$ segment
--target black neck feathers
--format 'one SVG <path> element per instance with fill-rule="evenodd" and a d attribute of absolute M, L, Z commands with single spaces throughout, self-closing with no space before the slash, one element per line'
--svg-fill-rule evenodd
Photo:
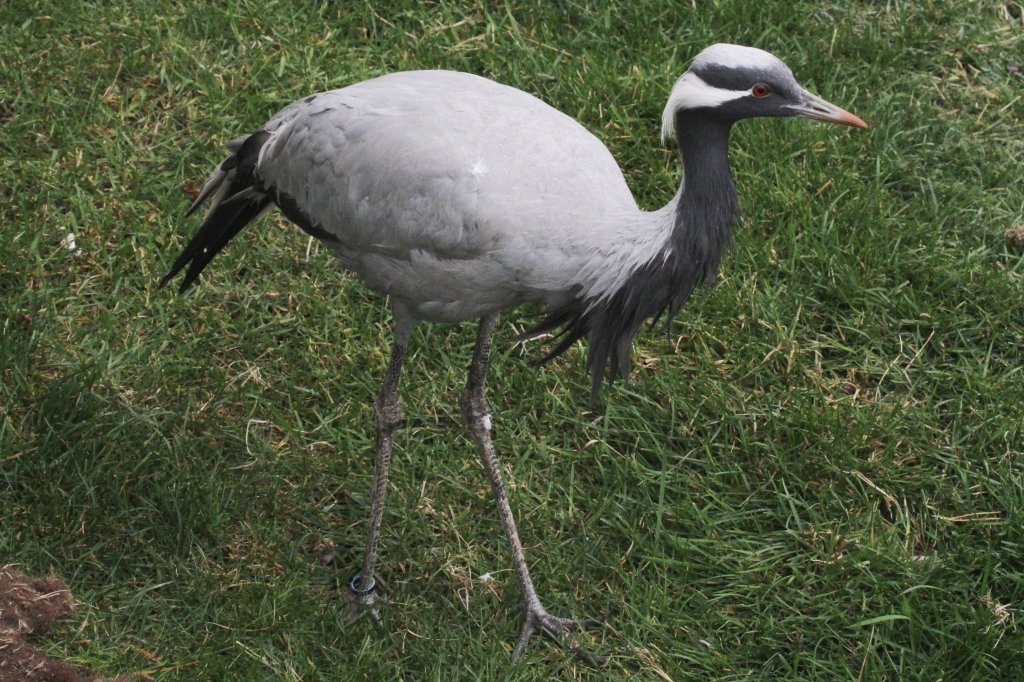
<path fill-rule="evenodd" d="M 695 277 L 688 289 L 678 291 L 681 297 L 670 313 L 675 313 L 699 282 L 714 285 L 721 256 L 731 243 L 732 227 L 740 212 L 736 191 L 728 159 L 728 146 L 731 123 L 714 120 L 701 112 L 684 112 L 677 113 L 676 122 L 677 137 L 683 168 L 683 186 L 676 212 L 675 228 L 671 238 L 674 255 L 683 262 L 682 268 Z"/>

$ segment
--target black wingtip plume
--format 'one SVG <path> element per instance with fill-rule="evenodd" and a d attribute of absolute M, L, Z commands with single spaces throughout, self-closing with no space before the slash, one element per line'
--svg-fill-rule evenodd
<path fill-rule="evenodd" d="M 175 261 L 170 270 L 159 282 L 159 289 L 163 287 L 183 269 L 188 266 L 185 276 L 179 288 L 179 293 L 183 293 L 198 279 L 199 275 L 209 263 L 240 230 L 265 210 L 271 200 L 254 191 L 255 178 L 253 172 L 262 146 L 270 136 L 266 131 L 261 131 L 247 137 L 238 147 L 234 154 L 224 161 L 186 214 L 191 214 L 204 201 L 216 191 L 213 207 L 185 248 Z M 226 181 L 227 187 L 220 187 Z"/>

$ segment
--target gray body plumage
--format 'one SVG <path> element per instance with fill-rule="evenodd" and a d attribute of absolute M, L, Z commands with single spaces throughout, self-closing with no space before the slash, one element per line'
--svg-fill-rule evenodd
<path fill-rule="evenodd" d="M 312 223 L 332 236 L 331 247 L 345 267 L 360 275 L 370 287 L 389 296 L 415 318 L 439 323 L 469 320 L 528 301 L 551 307 L 563 306 L 571 296 L 607 288 L 606 270 L 628 264 L 600 262 L 609 258 L 621 261 L 646 244 L 652 257 L 666 235 L 626 230 L 638 209 L 619 169 L 605 146 L 577 122 L 525 92 L 473 75 L 440 71 L 419 71 L 387 75 L 291 105 L 266 124 L 270 137 L 261 150 L 256 175 L 269 195 L 286 194 L 304 208 Z M 595 254 L 595 244 L 607 246 Z"/>

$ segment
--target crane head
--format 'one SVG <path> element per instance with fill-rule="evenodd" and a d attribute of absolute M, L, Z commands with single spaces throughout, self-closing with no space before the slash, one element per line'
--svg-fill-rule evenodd
<path fill-rule="evenodd" d="M 752 117 L 801 117 L 863 128 L 868 126 L 862 119 L 808 91 L 797 82 L 788 66 L 772 54 L 756 48 L 726 44 L 715 44 L 705 49 L 695 57 L 690 67 L 674 85 L 663 115 L 662 139 L 675 135 L 675 121 L 678 113 L 689 110 L 700 111 L 729 123 Z"/>

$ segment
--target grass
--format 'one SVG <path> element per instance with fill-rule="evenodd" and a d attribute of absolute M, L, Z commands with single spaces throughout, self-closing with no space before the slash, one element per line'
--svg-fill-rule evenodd
<path fill-rule="evenodd" d="M 38 574 L 53 570 L 66 578 L 82 607 L 53 633 L 50 650 L 106 673 L 143 672 L 159 680 L 364 679 L 1019 679 L 1024 672 L 1024 472 L 1024 250 L 1003 236 L 1023 221 L 1024 7 L 1016 1 L 902 3 L 420 2 L 329 3 L 234 0 L 208 7 L 164 0 L 147 3 L 57 3 L 8 0 L 0 11 L 0 501 L 0 557 Z M 292 99 L 392 70 L 438 67 L 476 71 L 534 93 L 582 121 L 609 145 L 643 207 L 667 202 L 679 181 L 676 159 L 657 139 L 660 110 L 671 83 L 701 46 L 722 40 L 759 45 L 783 57 L 805 85 L 872 122 L 867 132 L 801 122 L 747 121 L 735 130 L 731 155 L 745 217 L 718 288 L 688 306 L 669 336 L 641 335 L 633 381 L 607 390 L 599 408 L 589 408 L 582 346 L 543 369 L 526 365 L 539 349 L 509 343 L 527 314 L 505 315 L 489 382 L 497 438 L 535 581 L 553 612 L 610 615 L 609 626 L 583 641 L 612 662 L 595 671 L 549 643 L 534 642 L 521 666 L 507 667 L 519 596 L 483 474 L 457 424 L 457 399 L 473 338 L 471 325 L 422 327 L 415 336 L 401 395 L 409 421 L 397 441 L 379 568 L 390 604 L 383 629 L 344 623 L 345 585 L 359 562 L 372 472 L 372 396 L 388 355 L 388 310 L 296 230 L 271 217 L 238 237 L 189 297 L 154 287 L 196 224 L 182 219 L 190 183 L 200 182 L 228 139 L 251 130 Z M 324 541 L 334 542 L 334 563 L 317 560 Z M 60 243 L 72 231 L 80 254 Z"/>

